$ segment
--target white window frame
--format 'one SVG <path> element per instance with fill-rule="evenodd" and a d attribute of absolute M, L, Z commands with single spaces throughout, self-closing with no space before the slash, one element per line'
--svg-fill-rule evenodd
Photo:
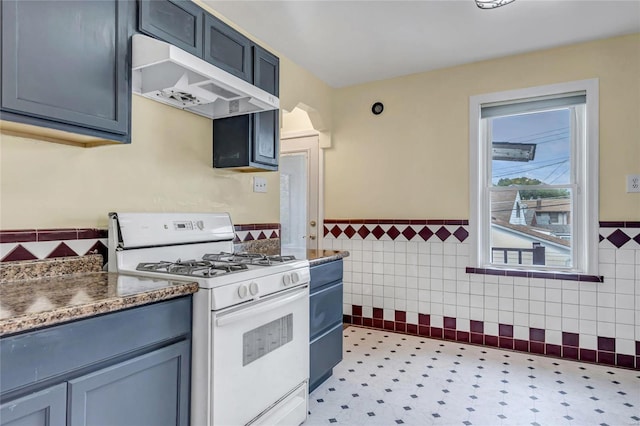
<path fill-rule="evenodd" d="M 585 91 L 587 100 L 585 113 L 586 125 L 586 138 L 580 138 L 584 143 L 574 145 L 572 156 L 577 187 L 573 197 L 572 220 L 576 220 L 571 249 L 576 251 L 573 267 L 569 270 L 563 269 L 538 268 L 527 265 L 526 270 L 533 270 L 598 275 L 599 224 L 598 220 L 599 202 L 599 79 L 584 80 L 470 96 L 469 118 L 470 142 L 470 239 L 469 237 L 471 267 L 497 269 L 514 269 L 512 265 L 501 265 L 491 264 L 489 251 L 490 223 L 490 207 L 488 185 L 491 178 L 488 174 L 491 158 L 488 138 L 482 137 L 487 131 L 481 120 L 481 109 L 483 105 L 520 100 Z"/>

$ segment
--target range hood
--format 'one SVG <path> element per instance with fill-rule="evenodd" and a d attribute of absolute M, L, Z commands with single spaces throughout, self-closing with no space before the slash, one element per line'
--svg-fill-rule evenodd
<path fill-rule="evenodd" d="M 157 101 L 213 119 L 279 109 L 279 98 L 183 50 L 162 41 L 140 34 L 134 34 L 132 44 L 133 53 L 132 58 L 132 80 L 133 92 Z"/>

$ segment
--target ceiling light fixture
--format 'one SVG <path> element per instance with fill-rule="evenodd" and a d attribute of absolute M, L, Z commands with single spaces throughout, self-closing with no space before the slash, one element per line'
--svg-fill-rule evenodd
<path fill-rule="evenodd" d="M 481 9 L 491 9 L 499 7 L 510 3 L 514 1 L 515 0 L 475 0 L 477 6 Z"/>

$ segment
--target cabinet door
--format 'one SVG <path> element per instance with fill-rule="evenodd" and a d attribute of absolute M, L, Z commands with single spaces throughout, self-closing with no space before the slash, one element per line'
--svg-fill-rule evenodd
<path fill-rule="evenodd" d="M 3 426 L 62 426 L 66 424 L 66 394 L 67 384 L 63 383 L 41 391 L 5 403 L 0 406 L 0 424 Z"/>
<path fill-rule="evenodd" d="M 251 44 L 250 40 L 221 21 L 210 14 L 206 14 L 205 19 L 204 42 L 204 59 L 209 62 L 242 79 L 249 82 L 253 82 L 252 66 L 251 59 Z"/>
<path fill-rule="evenodd" d="M 2 111 L 42 119 L 120 134 L 128 134 L 130 114 L 130 64 L 128 56 L 129 42 L 129 2 L 124 0 L 80 1 L 30 1 L 2 0 Z"/>
<path fill-rule="evenodd" d="M 140 0 L 140 31 L 165 41 L 199 57 L 203 54 L 202 34 L 204 14 L 203 10 L 190 0 Z"/>
<path fill-rule="evenodd" d="M 232 168 L 249 166 L 249 152 L 251 141 L 253 136 L 252 123 L 252 115 L 241 115 L 231 117 L 213 120 L 213 164 L 214 168 Z"/>
<path fill-rule="evenodd" d="M 254 128 L 254 136 L 252 149 L 253 161 L 266 167 L 273 170 L 277 170 L 279 155 L 279 110 L 272 110 L 253 114 Z"/>
<path fill-rule="evenodd" d="M 254 45 L 253 52 L 254 56 L 253 60 L 254 72 L 254 84 L 264 90 L 279 97 L 279 58 L 259 46 Z"/>
<path fill-rule="evenodd" d="M 166 425 L 174 425 L 188 426 L 189 417 L 190 355 L 190 341 L 186 340 L 157 350 L 76 379 L 69 382 L 69 409 L 70 426 L 115 425 L 159 426 Z"/>

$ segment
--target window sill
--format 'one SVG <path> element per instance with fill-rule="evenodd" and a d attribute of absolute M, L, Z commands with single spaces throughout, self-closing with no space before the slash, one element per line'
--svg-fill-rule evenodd
<path fill-rule="evenodd" d="M 535 271 L 513 270 L 485 268 L 466 267 L 466 273 L 471 274 L 477 274 L 501 276 L 536 278 L 551 279 L 571 281 L 590 282 L 604 282 L 604 277 L 596 275 L 574 274 L 567 273 L 547 272 Z"/>

